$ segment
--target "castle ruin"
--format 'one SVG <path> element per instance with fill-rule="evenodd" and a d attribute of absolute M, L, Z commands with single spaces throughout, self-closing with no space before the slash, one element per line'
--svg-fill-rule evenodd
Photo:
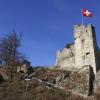
<path fill-rule="evenodd" d="M 59 50 L 57 51 L 56 60 L 56 66 L 61 69 L 68 70 L 76 69 L 81 68 L 85 66 L 90 65 L 93 69 L 94 74 L 96 74 L 96 71 L 99 69 L 100 65 L 99 67 L 100 51 L 98 47 L 97 48 L 96 35 L 95 30 L 94 25 L 93 27 L 90 23 L 88 26 L 80 25 L 75 25 L 74 28 L 74 44 L 70 44 L 65 48 L 61 51 Z"/>

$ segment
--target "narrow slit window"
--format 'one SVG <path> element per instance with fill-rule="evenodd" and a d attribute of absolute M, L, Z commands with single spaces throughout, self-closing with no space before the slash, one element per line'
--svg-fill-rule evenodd
<path fill-rule="evenodd" d="M 90 53 L 88 51 L 86 54 L 87 59 L 89 57 Z"/>

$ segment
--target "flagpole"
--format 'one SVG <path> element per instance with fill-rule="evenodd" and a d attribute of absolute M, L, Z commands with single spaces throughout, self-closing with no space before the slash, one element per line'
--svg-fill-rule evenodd
<path fill-rule="evenodd" d="M 82 22 L 82 26 L 84 24 L 83 21 L 83 12 L 82 11 L 83 9 L 81 7 L 81 12 Z"/>
<path fill-rule="evenodd" d="M 82 26 L 84 24 L 83 21 L 83 14 L 82 17 Z"/>

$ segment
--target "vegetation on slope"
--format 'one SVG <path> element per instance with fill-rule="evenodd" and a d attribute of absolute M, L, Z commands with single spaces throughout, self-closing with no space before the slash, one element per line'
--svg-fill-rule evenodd
<path fill-rule="evenodd" d="M 71 94 L 70 93 L 66 95 L 66 93 L 62 90 L 55 88 L 51 88 L 53 89 L 47 88 L 47 87 L 36 80 L 28 81 L 28 82 L 22 78 L 26 75 L 23 73 L 17 73 L 15 77 L 11 80 L 10 81 L 6 81 L 0 84 L 0 100 L 86 100 L 78 96 L 74 96 Z M 56 76 L 62 74 L 60 73 L 64 73 L 69 74 L 70 72 L 56 70 L 52 69 L 44 68 L 34 68 L 34 72 L 37 73 L 33 76 L 39 78 L 39 79 L 43 79 L 45 76 L 46 75 L 48 76 L 48 80 L 50 81 L 56 77 Z"/>

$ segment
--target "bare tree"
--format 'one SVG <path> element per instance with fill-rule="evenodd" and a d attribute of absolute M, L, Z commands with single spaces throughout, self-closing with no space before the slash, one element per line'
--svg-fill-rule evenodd
<path fill-rule="evenodd" d="M 21 41 L 21 33 L 19 36 L 15 33 L 17 32 L 13 32 L 7 35 L 3 38 L 1 39 L 0 44 L 0 59 L 5 62 L 7 66 L 11 65 L 18 61 L 21 56 L 19 55 L 22 55 L 18 52 L 20 51 L 18 50 L 21 45 L 20 43 Z"/>

